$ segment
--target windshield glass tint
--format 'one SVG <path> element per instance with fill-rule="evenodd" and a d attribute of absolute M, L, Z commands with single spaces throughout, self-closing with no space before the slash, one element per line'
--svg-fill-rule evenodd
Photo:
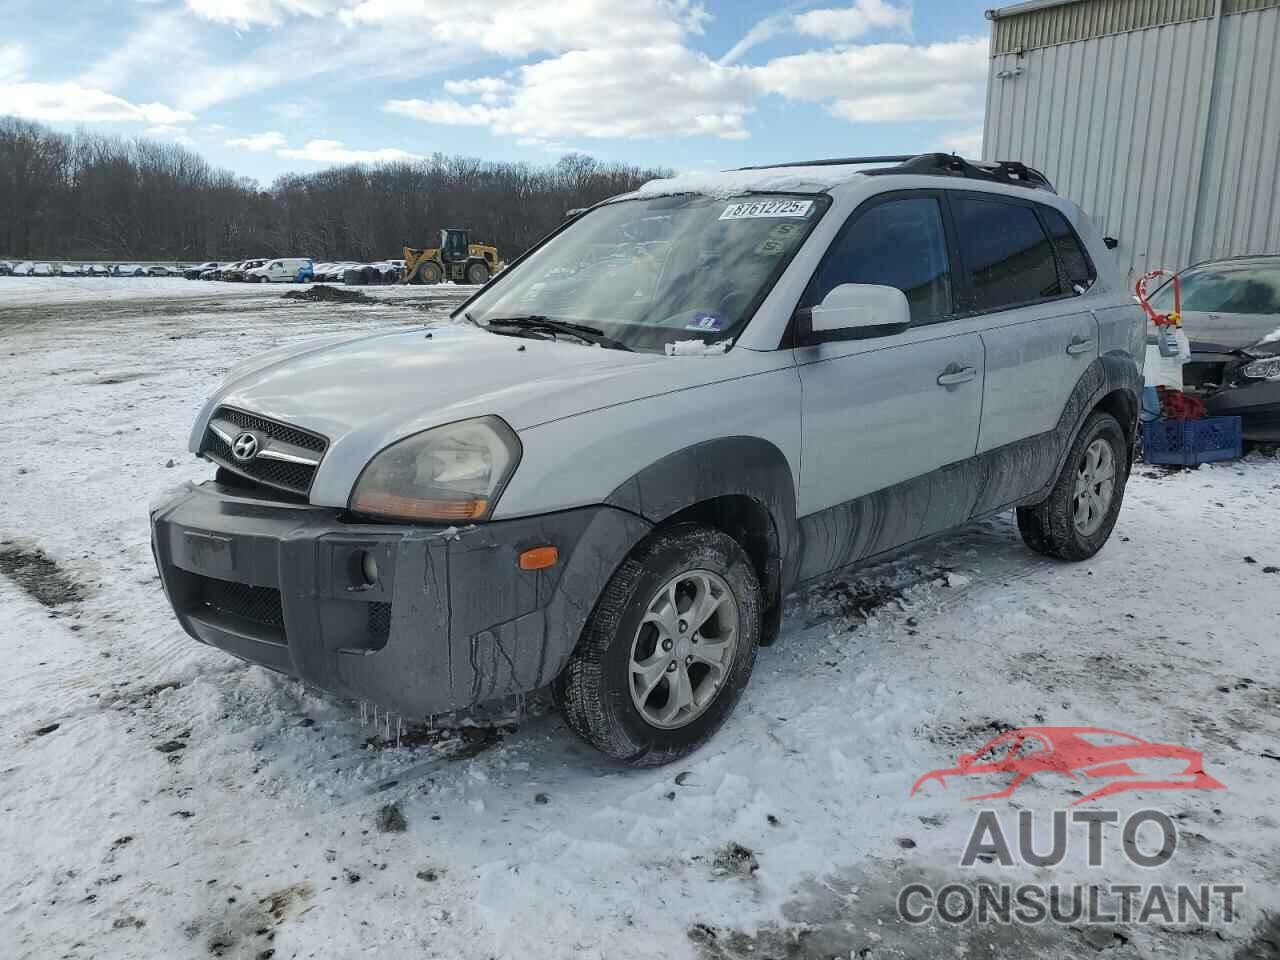
<path fill-rule="evenodd" d="M 710 343 L 736 336 L 829 203 L 827 197 L 764 195 L 717 200 L 697 194 L 615 202 L 590 211 L 513 268 L 466 308 L 477 322 L 487 324 L 506 318 L 535 316 L 592 326 L 633 349 L 661 352 L 667 343 L 698 338 Z"/>
<path fill-rule="evenodd" d="M 1183 311 L 1255 314 L 1280 314 L 1280 263 L 1275 266 L 1221 267 L 1204 268 L 1188 272 L 1182 278 L 1181 298 Z M 1152 305 L 1157 312 L 1166 313 L 1173 309 L 1173 286 L 1168 282 L 1152 298 Z"/>

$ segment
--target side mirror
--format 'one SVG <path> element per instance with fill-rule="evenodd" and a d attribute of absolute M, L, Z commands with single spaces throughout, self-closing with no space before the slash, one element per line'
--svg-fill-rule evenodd
<path fill-rule="evenodd" d="M 869 338 L 896 334 L 906 331 L 911 325 L 910 306 L 902 290 L 888 286 L 864 284 L 842 284 L 832 289 L 818 305 L 798 311 L 800 342 L 806 344 Z"/>

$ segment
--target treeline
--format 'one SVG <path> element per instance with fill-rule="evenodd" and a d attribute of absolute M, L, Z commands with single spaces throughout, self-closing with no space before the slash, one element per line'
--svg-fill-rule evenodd
<path fill-rule="evenodd" d="M 253 256 L 309 255 L 319 260 L 369 260 L 396 257 L 403 246 L 433 244 L 440 227 L 470 228 L 475 239 L 494 241 L 509 260 L 559 224 L 566 211 L 630 189 L 664 172 L 599 162 L 584 155 L 568 155 L 549 167 L 436 155 L 424 161 L 335 167 L 313 174 L 285 174 L 264 190 L 254 181 L 217 168 L 183 145 L 81 132 L 68 135 L 16 118 L 0 118 L 0 256 L 37 259 L 227 260 Z"/>

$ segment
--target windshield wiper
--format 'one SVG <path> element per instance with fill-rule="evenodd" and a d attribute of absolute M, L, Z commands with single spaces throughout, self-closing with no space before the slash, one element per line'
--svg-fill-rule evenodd
<path fill-rule="evenodd" d="M 487 323 L 488 328 L 500 327 L 573 336 L 586 342 L 595 343 L 607 348 L 633 352 L 631 347 L 622 342 L 608 336 L 598 328 L 583 324 L 558 320 L 542 315 L 521 316 L 490 319 Z"/>

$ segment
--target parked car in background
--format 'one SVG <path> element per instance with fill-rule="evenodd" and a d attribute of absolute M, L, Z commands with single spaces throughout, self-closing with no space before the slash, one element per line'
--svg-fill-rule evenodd
<path fill-rule="evenodd" d="M 351 285 L 386 284 L 398 282 L 403 274 L 404 262 L 381 261 L 372 263 L 347 265 L 342 272 L 342 279 L 344 283 Z"/>
<path fill-rule="evenodd" d="M 117 264 L 112 271 L 112 275 L 118 277 L 141 277 L 145 275 L 145 270 L 140 264 Z"/>
<path fill-rule="evenodd" d="M 344 274 L 347 269 L 356 265 L 350 262 L 340 261 L 325 264 L 315 270 L 313 279 L 318 282 L 327 282 L 338 283 L 343 281 Z"/>
<path fill-rule="evenodd" d="M 313 271 L 312 262 L 309 258 L 278 258 L 267 262 L 261 266 L 246 271 L 244 280 L 251 282 L 303 282 L 310 279 Z"/>
<path fill-rule="evenodd" d="M 205 280 L 220 280 L 224 271 L 231 269 L 238 266 L 240 262 L 230 262 L 217 265 L 201 272 L 198 279 Z"/>
<path fill-rule="evenodd" d="M 220 263 L 216 261 L 209 261 L 204 263 L 187 267 L 182 271 L 182 275 L 187 279 L 199 279 L 207 271 L 211 271 L 219 267 Z"/>
<path fill-rule="evenodd" d="M 268 261 L 264 258 L 262 259 L 256 259 L 246 260 L 221 271 L 220 280 L 229 281 L 241 282 L 245 280 L 248 271 L 255 269 L 264 265 Z"/>
<path fill-rule="evenodd" d="M 1244 439 L 1255 442 L 1280 443 L 1280 256 L 1250 256 L 1211 261 L 1190 267 L 1180 273 L 1183 326 L 1191 348 L 1191 360 L 1182 367 L 1184 388 L 1202 395 L 1209 415 L 1240 415 Z M 1151 296 L 1151 306 L 1159 313 L 1169 313 L 1175 308 L 1172 280 Z M 1154 343 L 1153 332 L 1149 330 L 1148 339 Z"/>
<path fill-rule="evenodd" d="M 35 266 L 34 262 L 28 261 L 21 261 L 13 265 L 12 272 L 14 276 L 30 276 Z"/>
<path fill-rule="evenodd" d="M 175 269 L 164 265 L 148 265 L 144 271 L 144 275 L 148 277 L 166 277 L 177 276 L 179 272 Z"/>
<path fill-rule="evenodd" d="M 84 273 L 86 276 L 101 277 L 111 276 L 111 271 L 107 266 L 100 264 L 86 264 L 84 268 Z"/>
<path fill-rule="evenodd" d="M 13 264 L 7 261 L 0 261 L 0 276 L 8 276 L 13 274 Z"/>
<path fill-rule="evenodd" d="M 46 262 L 35 263 L 31 271 L 31 276 L 48 277 L 58 276 L 59 272 L 57 266 Z"/>
<path fill-rule="evenodd" d="M 844 162 L 663 179 L 598 205 L 549 237 L 455 310 L 451 324 L 276 350 L 235 367 L 197 415 L 188 445 L 217 471 L 152 509 L 152 542 L 166 597 L 192 637 L 335 693 L 419 718 L 550 686 L 570 728 L 606 754 L 636 766 L 671 762 L 703 744 L 726 721 L 747 684 L 759 645 L 777 638 L 784 599 L 795 586 L 976 520 L 1011 510 L 1030 550 L 1076 562 L 1094 556 L 1112 535 L 1129 473 L 1143 386 L 1144 317 L 1089 219 L 1033 169 L 935 154 L 869 169 Z"/>

